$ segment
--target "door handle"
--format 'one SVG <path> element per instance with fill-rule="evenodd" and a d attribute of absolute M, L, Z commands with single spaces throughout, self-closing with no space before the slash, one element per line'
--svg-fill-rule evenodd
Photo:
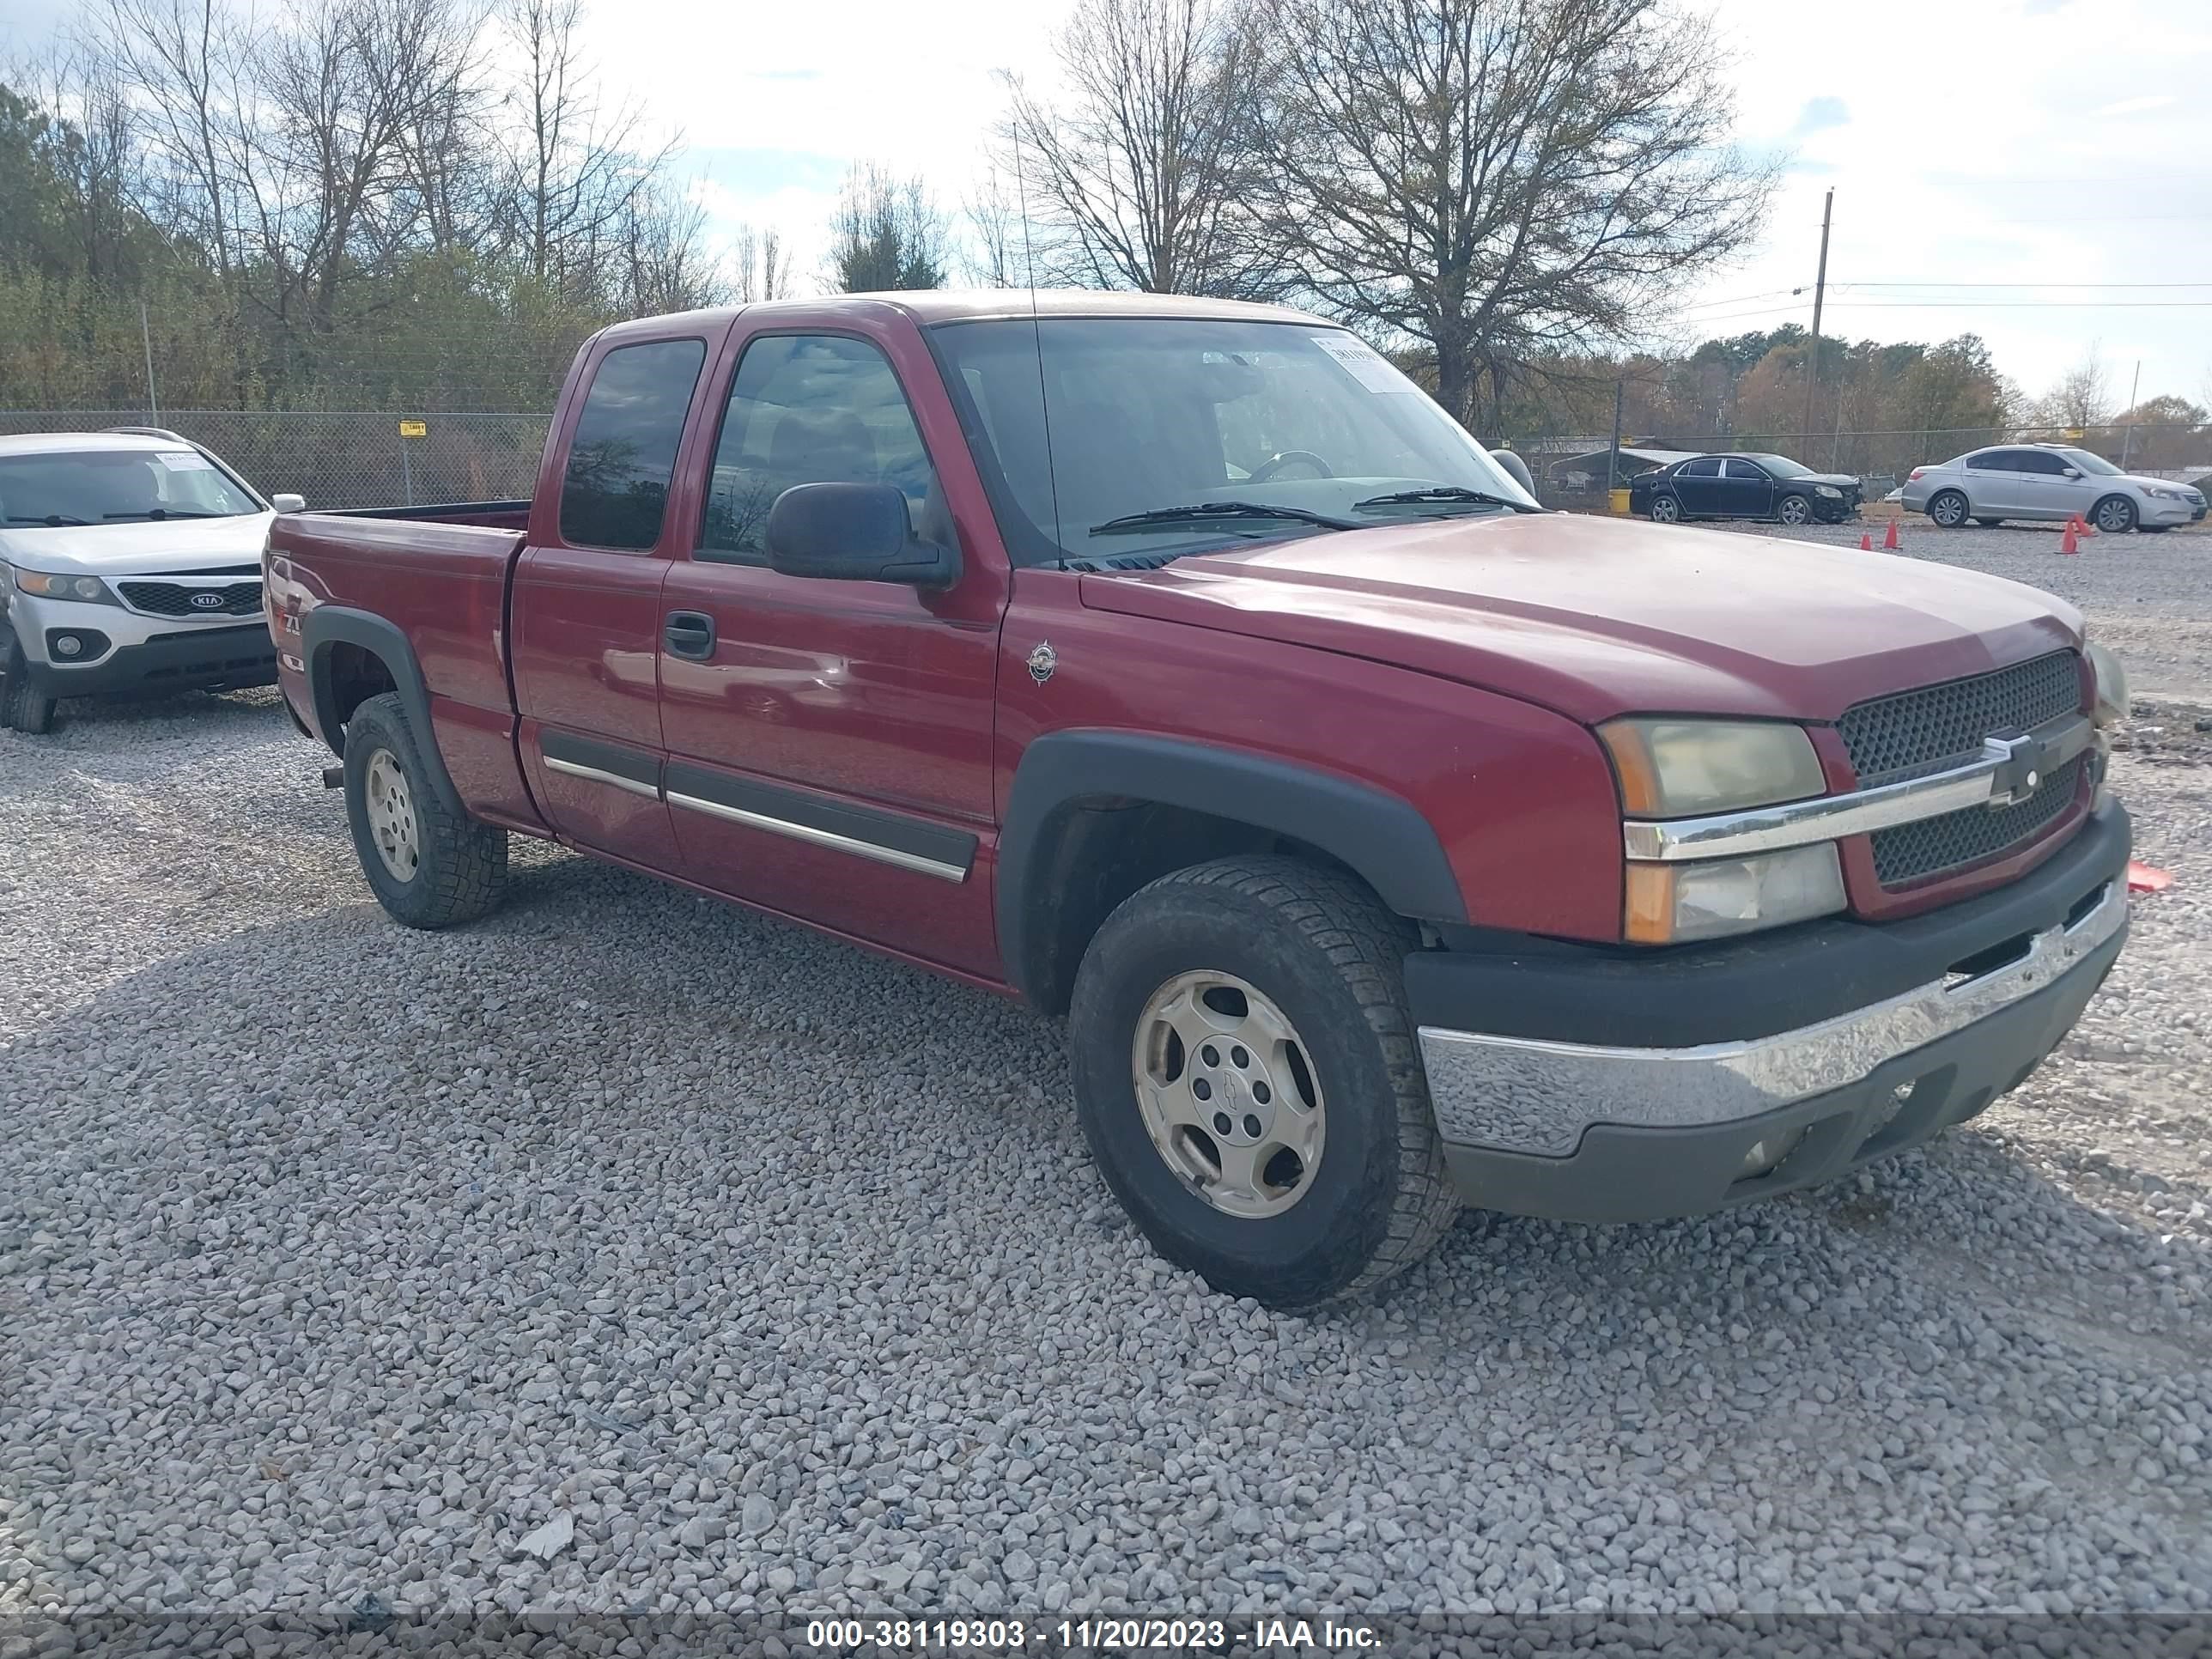
<path fill-rule="evenodd" d="M 712 658 L 716 646 L 716 631 L 714 618 L 704 613 L 691 611 L 670 612 L 665 622 L 664 640 L 669 653 L 698 661 Z"/>

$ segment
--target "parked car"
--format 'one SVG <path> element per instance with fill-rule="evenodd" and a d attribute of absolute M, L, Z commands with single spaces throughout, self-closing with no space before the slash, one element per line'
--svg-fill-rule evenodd
<path fill-rule="evenodd" d="M 1903 506 L 1925 514 L 1940 527 L 1956 528 L 1969 521 L 1989 527 L 2010 520 L 2059 521 L 2078 517 L 2108 533 L 2139 529 L 2154 533 L 2204 519 L 2207 509 L 2205 493 L 2191 485 L 2130 474 L 2093 452 L 2066 445 L 2038 443 L 1994 447 L 1969 453 L 1941 464 L 1914 468 L 1903 488 Z"/>
<path fill-rule="evenodd" d="M 1701 454 L 1638 476 L 1630 481 L 1630 511 L 1662 524 L 1703 520 L 1759 519 L 1795 526 L 1814 522 L 1841 522 L 1858 514 L 1862 501 L 1861 480 L 1850 475 L 1816 473 L 1789 458 L 1770 453 Z"/>
<path fill-rule="evenodd" d="M 4 611 L 4 680 L 0 680 L 0 723 L 30 734 L 50 729 L 58 699 L 272 684 L 277 666 L 263 617 L 260 556 L 273 508 L 241 477 L 210 452 L 165 430 L 126 428 L 100 433 L 0 436 L 0 611 Z"/>
<path fill-rule="evenodd" d="M 266 562 L 282 688 L 303 728 L 329 746 L 368 887 L 406 926 L 464 924 L 499 902 L 512 835 L 543 837 L 1066 1015 L 1077 1115 L 1104 1181 L 1160 1250 L 1226 1291 L 1292 1307 L 1360 1292 L 1422 1256 L 1461 1206 L 1606 1222 L 1699 1213 L 1841 1176 L 1979 1113 L 2062 1039 L 2123 946 L 2129 819 L 2105 792 L 2106 726 L 2127 703 L 2119 669 L 2059 600 L 1960 568 L 1807 545 L 1784 565 L 1744 538 L 1543 512 L 1427 396 L 1355 337 L 1290 309 L 1147 295 L 918 293 L 778 302 L 623 323 L 590 340 L 572 368 L 529 502 L 277 518 Z"/>

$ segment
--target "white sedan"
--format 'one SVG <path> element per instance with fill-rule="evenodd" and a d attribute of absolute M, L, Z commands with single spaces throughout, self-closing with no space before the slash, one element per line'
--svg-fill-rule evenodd
<path fill-rule="evenodd" d="M 1954 528 L 1970 521 L 1987 526 L 2009 520 L 2063 521 L 2077 516 L 2103 532 L 2118 533 L 2136 529 L 2156 532 L 2204 519 L 2208 507 L 2203 492 L 2186 484 L 2126 473 L 2106 459 L 2082 448 L 2052 444 L 2025 444 L 1979 449 L 1942 464 L 1913 468 L 1902 489 L 1902 506 L 1926 514 L 1940 527 Z"/>

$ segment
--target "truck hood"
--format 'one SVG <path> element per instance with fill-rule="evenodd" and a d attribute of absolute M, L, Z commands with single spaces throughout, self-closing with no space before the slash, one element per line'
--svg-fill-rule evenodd
<path fill-rule="evenodd" d="M 1905 558 L 1780 539 L 1559 514 L 1418 521 L 1188 557 L 1156 571 L 1085 574 L 1082 600 L 1090 608 L 1246 635 L 1412 668 L 1537 703 L 1590 725 L 1628 713 L 1680 713 L 1828 721 L 1866 697 L 1972 674 L 2080 642 L 2080 616 L 2052 596 L 2008 580 Z"/>
<path fill-rule="evenodd" d="M 48 574 L 79 574 L 111 577 L 169 573 L 259 562 L 272 514 L 258 513 L 218 519 L 130 522 L 103 526 L 9 528 L 0 532 L 0 558 L 17 567 Z"/>

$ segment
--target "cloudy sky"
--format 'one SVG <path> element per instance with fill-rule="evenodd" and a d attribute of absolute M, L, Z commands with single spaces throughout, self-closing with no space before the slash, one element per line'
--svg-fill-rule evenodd
<path fill-rule="evenodd" d="M 1836 191 L 1826 331 L 1854 337 L 1936 339 L 1972 329 L 1989 341 L 2002 369 L 2036 392 L 2096 348 L 2122 400 L 2140 361 L 2142 390 L 2212 401 L 2212 10 L 2203 0 L 1856 0 L 1850 5 L 1717 0 L 1714 21 L 1736 54 L 1743 140 L 1794 156 L 1762 247 L 1739 265 L 1711 272 L 1684 315 L 1653 320 L 1656 343 L 1809 319 L 1823 191 Z M 682 131 L 695 190 L 725 228 L 739 221 L 781 228 L 811 276 L 839 178 L 850 161 L 872 157 L 930 177 L 942 199 L 956 203 L 978 169 L 983 133 L 1002 104 L 998 70 L 1049 82 L 1049 33 L 1070 0 L 836 0 L 836 4 L 726 4 L 708 0 L 594 0 L 589 43 L 613 92 L 636 97 L 664 128 Z M 69 12 L 69 0 L 0 0 L 20 47 Z"/>

